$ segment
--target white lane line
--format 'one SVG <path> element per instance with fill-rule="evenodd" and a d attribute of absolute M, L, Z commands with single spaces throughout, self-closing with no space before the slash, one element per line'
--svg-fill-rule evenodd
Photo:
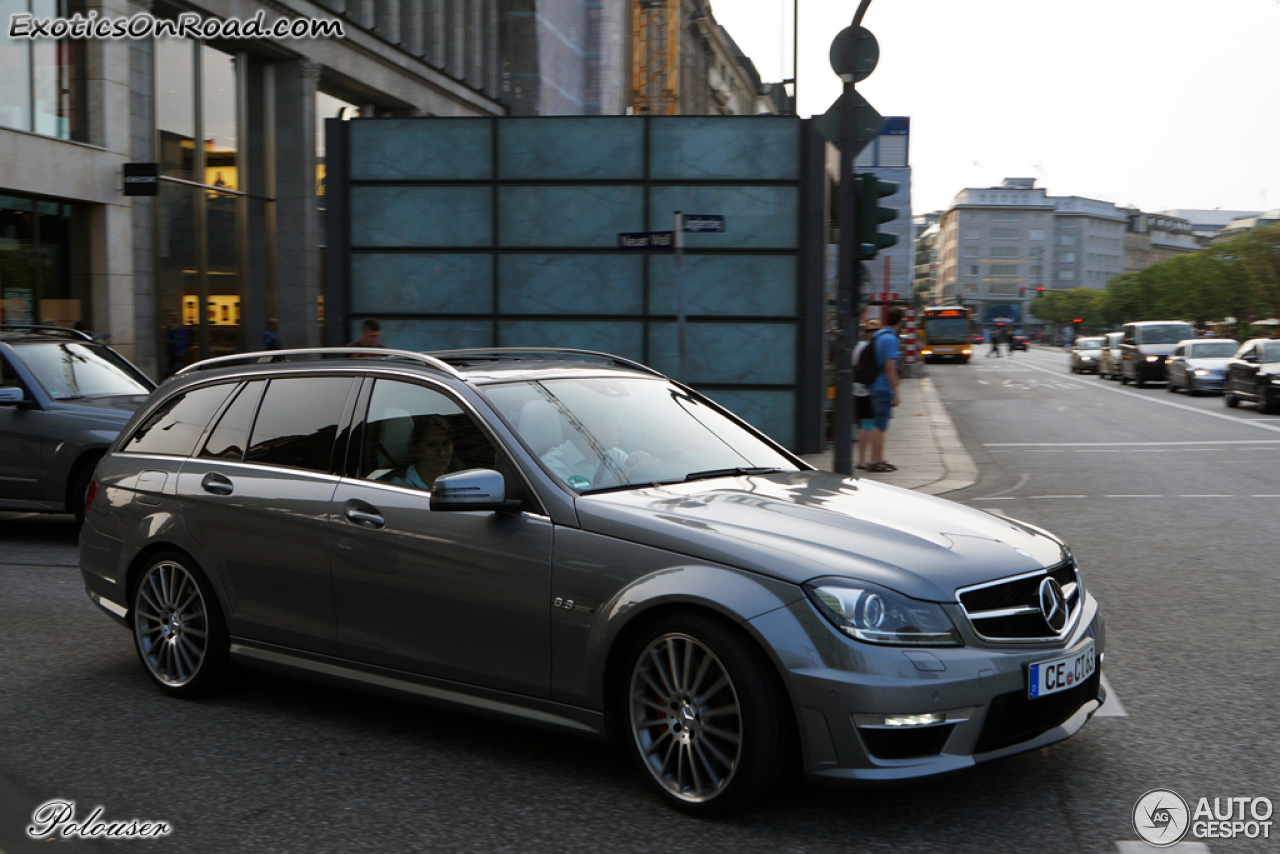
<path fill-rule="evenodd" d="M 1044 442 L 1010 443 L 984 443 L 984 447 L 1009 448 L 1026 447 L 1031 448 L 1105 447 L 1135 447 L 1170 446 L 1219 445 L 1255 445 L 1259 444 L 1272 445 L 1280 444 L 1280 440 L 1203 440 L 1201 441 L 1163 441 L 1141 442 L 1070 442 L 1066 443 Z"/>
<path fill-rule="evenodd" d="M 1019 482 L 1014 486 L 1005 490 L 1003 490 L 985 497 L 986 499 L 990 499 L 996 496 L 1003 496 L 1010 492 L 1013 492 L 1023 487 L 1030 480 L 1030 474 L 1026 473 L 1023 473 L 1020 478 Z M 975 499 L 978 500 L 985 500 L 983 499 Z"/>
<path fill-rule="evenodd" d="M 1255 498 L 1280 498 L 1280 494 L 1257 494 L 1249 496 Z"/>
<path fill-rule="evenodd" d="M 1110 494 L 1103 496 L 1109 498 L 1163 498 L 1163 495 L 1149 494 Z"/>
<path fill-rule="evenodd" d="M 1176 497 L 1203 498 L 1231 498 L 1235 497 L 1234 495 L 1220 494 L 1181 494 Z"/>
<path fill-rule="evenodd" d="M 979 499 L 973 499 L 976 501 L 1005 500 L 1018 500 L 1019 496 L 989 496 Z"/>
<path fill-rule="evenodd" d="M 1079 499 L 1088 498 L 1088 495 L 1034 495 L 1028 497 L 1034 499 Z"/>
<path fill-rule="evenodd" d="M 1101 681 L 1106 691 L 1106 699 L 1104 703 L 1095 714 L 1096 717 L 1129 717 L 1113 687 L 1104 672 L 1101 676 Z"/>
<path fill-rule="evenodd" d="M 1134 398 L 1228 421 L 1234 424 L 1251 425 L 1258 428 L 1280 433 L 1280 426 L 1253 419 L 1249 419 L 1213 412 L 1196 407 L 1183 404 L 1118 388 L 1112 388 L 1105 385 L 1096 385 L 1091 388 Z M 1058 372 L 1028 364 L 1028 368 L 1056 376 L 1061 376 Z"/>

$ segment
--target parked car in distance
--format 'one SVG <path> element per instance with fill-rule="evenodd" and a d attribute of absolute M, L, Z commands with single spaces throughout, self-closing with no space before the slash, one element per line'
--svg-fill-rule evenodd
<path fill-rule="evenodd" d="M 1105 624 L 1067 544 L 1036 526 L 888 485 L 817 470 L 706 397 L 630 360 L 584 351 L 503 349 L 420 353 L 337 349 L 215 358 L 183 369 L 138 412 L 100 464 L 80 541 L 81 570 L 90 599 L 130 631 L 144 671 L 162 692 L 180 698 L 219 689 L 236 663 L 621 741 L 654 791 L 675 807 L 703 816 L 741 810 L 801 768 L 812 780 L 852 783 L 899 782 L 947 773 L 1069 738 L 1101 707 Z"/>
<path fill-rule="evenodd" d="M 1117 331 L 1103 334 L 1104 342 L 1099 358 L 1099 365 L 1098 369 L 1099 375 L 1102 379 L 1114 380 L 1119 378 L 1119 366 L 1121 362 L 1121 355 L 1120 342 L 1124 333 Z"/>
<path fill-rule="evenodd" d="M 1172 394 L 1183 388 L 1192 396 L 1205 392 L 1221 392 L 1224 388 L 1227 368 L 1239 347 L 1236 341 L 1228 339 L 1212 339 L 1198 338 L 1179 342 L 1167 362 L 1168 389 Z"/>
<path fill-rule="evenodd" d="M 8 325 L 0 327 L 0 509 L 74 514 L 80 520 L 95 464 L 156 385 L 121 355 L 81 331 L 56 327 Z"/>
<path fill-rule="evenodd" d="M 1102 337 L 1081 337 L 1076 339 L 1069 353 L 1070 372 L 1077 373 L 1098 372 L 1101 356 L 1106 339 Z"/>
<path fill-rule="evenodd" d="M 1180 341 L 1197 337 L 1191 325 L 1184 322 L 1166 321 L 1145 321 L 1125 324 L 1122 329 L 1121 350 L 1120 381 L 1142 387 L 1146 382 L 1166 380 L 1166 360 Z"/>
<path fill-rule="evenodd" d="M 1228 365 L 1226 373 L 1224 393 L 1226 406 L 1237 407 L 1241 400 L 1255 401 L 1262 413 L 1280 414 L 1280 340 L 1270 339 L 1251 339 L 1243 344 Z"/>

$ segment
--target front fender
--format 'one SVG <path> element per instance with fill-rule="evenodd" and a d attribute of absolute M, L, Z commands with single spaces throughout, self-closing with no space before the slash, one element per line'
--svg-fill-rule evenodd
<path fill-rule="evenodd" d="M 708 609 L 738 625 L 803 598 L 803 592 L 795 585 L 728 566 L 695 559 L 680 554 L 580 530 L 559 528 L 556 533 L 552 575 L 552 698 L 558 701 L 597 710 L 605 709 L 610 664 L 616 663 L 615 649 L 620 639 L 626 643 L 628 629 L 658 610 L 672 605 Z"/>

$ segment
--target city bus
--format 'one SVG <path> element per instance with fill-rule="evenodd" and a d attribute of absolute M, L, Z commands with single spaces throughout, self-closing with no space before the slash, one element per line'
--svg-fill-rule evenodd
<path fill-rule="evenodd" d="M 959 306 L 931 306 L 922 310 L 920 328 L 920 353 L 926 363 L 951 358 L 968 363 L 972 351 L 974 330 L 972 308 Z"/>

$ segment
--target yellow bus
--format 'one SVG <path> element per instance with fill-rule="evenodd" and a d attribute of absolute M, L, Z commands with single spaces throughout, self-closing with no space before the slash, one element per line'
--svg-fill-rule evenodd
<path fill-rule="evenodd" d="M 959 306 L 933 306 L 922 309 L 920 327 L 920 352 L 925 363 L 948 359 L 952 359 L 967 363 L 971 356 L 974 337 L 973 308 Z"/>

